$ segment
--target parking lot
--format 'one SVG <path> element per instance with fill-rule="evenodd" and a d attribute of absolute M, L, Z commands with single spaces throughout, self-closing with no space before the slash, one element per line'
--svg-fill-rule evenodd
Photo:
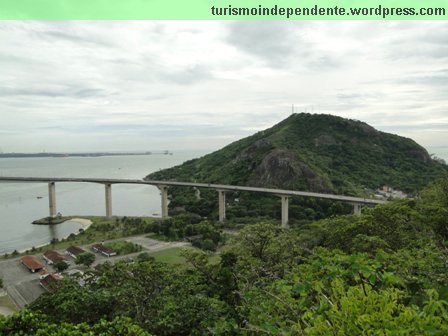
<path fill-rule="evenodd" d="M 0 262 L 0 276 L 3 280 L 4 288 L 14 302 L 19 308 L 23 308 L 27 304 L 33 301 L 46 291 L 40 286 L 38 273 L 32 273 L 20 262 L 20 258 L 15 258 L 13 259 L 7 260 Z M 38 259 L 44 263 L 42 257 L 38 255 Z"/>

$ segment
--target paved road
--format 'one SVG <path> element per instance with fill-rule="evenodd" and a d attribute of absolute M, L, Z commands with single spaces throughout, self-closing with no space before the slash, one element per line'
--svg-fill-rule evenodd
<path fill-rule="evenodd" d="M 0 277 L 3 279 L 4 287 L 6 291 L 14 302 L 19 308 L 23 308 L 27 304 L 33 301 L 45 291 L 39 284 L 38 275 L 37 273 L 31 273 L 25 266 L 21 264 L 19 258 L 15 258 L 10 260 L 0 261 Z M 43 262 L 41 255 L 37 258 Z"/>
<path fill-rule="evenodd" d="M 44 182 L 48 183 L 53 182 L 82 182 L 108 184 L 139 184 L 157 186 L 172 186 L 185 187 L 208 188 L 226 191 L 239 191 L 258 192 L 284 196 L 301 196 L 337 200 L 351 203 L 370 204 L 379 204 L 386 203 L 386 201 L 364 198 L 340 195 L 310 192 L 267 188 L 227 185 L 203 183 L 187 182 L 166 181 L 144 180 L 118 179 L 96 178 L 67 178 L 45 177 L 0 177 L 0 182 Z"/>
<path fill-rule="evenodd" d="M 20 263 L 20 258 L 14 258 L 0 261 L 0 276 L 3 280 L 5 289 L 8 294 L 17 306 L 21 309 L 35 300 L 45 291 L 39 283 L 39 277 L 38 273 L 31 273 L 25 266 Z M 185 242 L 164 242 L 144 237 L 147 235 L 141 235 L 137 236 L 127 237 L 104 242 L 109 242 L 119 240 L 125 240 L 134 243 L 139 244 L 147 251 L 153 252 L 175 247 L 179 247 L 190 246 L 190 244 Z M 96 257 L 95 265 L 108 261 L 113 262 L 134 257 L 141 252 L 121 256 L 107 257 L 95 252 Z M 72 258 L 67 257 L 70 264 L 68 270 L 79 269 L 84 271 L 85 267 L 81 265 L 76 265 Z M 41 253 L 35 255 L 46 267 L 49 272 L 55 272 L 52 266 L 46 265 Z M 92 244 L 80 246 L 87 251 L 91 251 L 90 248 Z M 58 250 L 62 255 L 66 252 L 63 250 Z"/>
<path fill-rule="evenodd" d="M 10 315 L 14 313 L 16 311 L 12 310 L 9 306 L 1 306 L 0 304 L 0 316 L 3 315 Z M 8 295 L 5 290 L 0 288 L 0 299 L 2 299 L 6 296 Z"/>

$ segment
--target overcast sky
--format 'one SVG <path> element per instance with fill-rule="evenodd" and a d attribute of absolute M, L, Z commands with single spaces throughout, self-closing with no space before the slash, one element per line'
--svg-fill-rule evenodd
<path fill-rule="evenodd" d="M 185 21 L 141 22 L 126 21 L 84 22 L 25 22 L 1 21 L 0 26 L 0 150 L 5 152 L 66 151 L 180 149 L 217 149 L 235 140 L 269 127 L 291 114 L 291 105 L 295 104 L 297 112 L 327 113 L 364 121 L 381 130 L 411 137 L 424 146 L 448 146 L 448 22 L 315 21 L 307 22 L 268 21 L 264 22 Z"/>

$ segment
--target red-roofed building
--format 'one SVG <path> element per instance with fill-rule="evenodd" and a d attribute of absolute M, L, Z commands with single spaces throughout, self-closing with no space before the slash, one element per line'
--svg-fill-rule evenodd
<path fill-rule="evenodd" d="M 57 263 L 61 261 L 67 262 L 65 257 L 56 251 L 52 250 L 48 250 L 50 251 L 46 251 L 43 255 L 43 257 L 48 264 L 53 264 Z"/>
<path fill-rule="evenodd" d="M 72 258 L 76 259 L 78 255 L 86 252 L 85 250 L 77 246 L 71 246 L 66 249 L 66 254 L 70 255 Z"/>
<path fill-rule="evenodd" d="M 29 271 L 33 273 L 37 271 L 42 270 L 44 267 L 44 265 L 36 258 L 32 256 L 22 256 L 20 260 L 23 265 L 28 268 Z"/>
<path fill-rule="evenodd" d="M 49 275 L 48 271 L 44 269 L 40 271 L 39 274 L 39 279 L 41 279 L 41 280 L 47 276 Z"/>
<path fill-rule="evenodd" d="M 58 282 L 62 280 L 63 278 L 60 274 L 56 273 L 52 273 L 54 274 L 48 274 L 47 276 L 40 280 L 40 285 L 46 289 L 47 291 L 51 291 L 53 286 Z"/>

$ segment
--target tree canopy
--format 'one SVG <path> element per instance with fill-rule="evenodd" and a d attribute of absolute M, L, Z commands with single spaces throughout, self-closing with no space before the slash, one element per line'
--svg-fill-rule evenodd
<path fill-rule="evenodd" d="M 187 264 L 174 266 L 158 262 L 146 255 L 131 261 L 121 261 L 114 264 L 107 263 L 83 275 L 83 283 L 67 276 L 59 285 L 56 291 L 42 295 L 24 311 L 9 317 L 0 318 L 0 334 L 43 335 L 78 335 L 82 330 L 85 334 L 168 335 L 430 335 L 448 335 L 448 257 L 447 242 L 448 180 L 443 180 L 426 189 L 418 199 L 393 202 L 365 210 L 361 216 L 338 216 L 289 230 L 263 222 L 246 226 L 219 249 L 219 261 L 210 261 L 210 253 L 198 250 L 185 251 Z"/>

